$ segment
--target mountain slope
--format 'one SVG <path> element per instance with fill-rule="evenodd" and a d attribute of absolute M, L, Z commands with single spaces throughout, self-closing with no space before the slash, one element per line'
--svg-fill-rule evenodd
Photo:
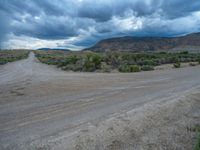
<path fill-rule="evenodd" d="M 44 50 L 49 51 L 53 50 L 62 51 L 71 51 L 68 49 L 56 48 L 40 48 L 36 50 Z"/>
<path fill-rule="evenodd" d="M 129 36 L 116 38 L 106 39 L 99 42 L 97 44 L 90 48 L 84 50 L 96 51 L 95 52 L 115 51 L 181 51 L 185 50 L 192 51 L 200 51 L 200 33 L 192 33 L 194 34 L 189 34 L 185 36 L 177 37 L 131 37 Z"/>

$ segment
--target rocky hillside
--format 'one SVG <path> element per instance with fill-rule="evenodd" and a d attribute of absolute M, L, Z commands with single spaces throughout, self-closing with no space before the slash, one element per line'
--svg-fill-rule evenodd
<path fill-rule="evenodd" d="M 186 50 L 194 52 L 200 52 L 200 33 L 192 33 L 194 34 L 189 34 L 185 36 L 177 37 L 128 37 L 130 36 L 116 38 L 106 39 L 99 42 L 97 44 L 90 48 L 84 50 L 96 51 L 95 52 L 115 51 L 163 51 L 184 51 Z"/>

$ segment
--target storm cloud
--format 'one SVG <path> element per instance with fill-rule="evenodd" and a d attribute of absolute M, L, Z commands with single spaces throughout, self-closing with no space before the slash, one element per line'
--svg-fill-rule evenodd
<path fill-rule="evenodd" d="M 90 0 L 23 0 L 0 0 L 0 42 L 2 48 L 26 48 L 53 47 L 79 49 L 90 46 L 102 39 L 119 36 L 175 36 L 200 31 L 200 2 L 196 0 L 147 0 L 100 0 L 96 1 Z"/>

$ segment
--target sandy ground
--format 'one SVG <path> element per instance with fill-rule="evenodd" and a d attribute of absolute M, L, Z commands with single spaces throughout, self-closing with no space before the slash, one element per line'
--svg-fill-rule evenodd
<path fill-rule="evenodd" d="M 188 150 L 193 149 L 197 134 L 188 130 L 200 122 L 200 68 L 199 66 L 176 69 L 149 71 L 151 72 L 131 73 L 70 73 L 62 71 L 52 66 L 39 63 L 32 52 L 28 59 L 15 62 L 0 66 L 0 150 L 7 150 L 74 150 L 72 149 L 81 150 L 144 150 Z"/>
<path fill-rule="evenodd" d="M 173 64 L 162 64 L 164 65 L 155 66 L 154 69 L 157 70 L 166 70 L 175 69 Z M 188 67 L 194 67 L 189 64 L 192 63 L 196 66 L 200 64 L 197 62 L 187 62 L 185 63 L 181 63 L 181 68 Z"/>

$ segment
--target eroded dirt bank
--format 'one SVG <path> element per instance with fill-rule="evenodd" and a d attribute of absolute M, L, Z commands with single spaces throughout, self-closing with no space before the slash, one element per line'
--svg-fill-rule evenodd
<path fill-rule="evenodd" d="M 14 149 L 18 150 L 25 149 L 62 149 L 130 149 L 143 150 L 150 149 L 154 150 L 159 149 L 192 149 L 197 134 L 188 130 L 188 128 L 200 123 L 200 96 L 199 92 L 200 80 L 200 66 L 186 68 L 145 72 L 130 74 L 112 73 L 108 74 L 94 73 L 69 73 L 61 71 L 51 66 L 39 63 L 32 52 L 28 59 L 0 66 L 0 149 Z"/>

